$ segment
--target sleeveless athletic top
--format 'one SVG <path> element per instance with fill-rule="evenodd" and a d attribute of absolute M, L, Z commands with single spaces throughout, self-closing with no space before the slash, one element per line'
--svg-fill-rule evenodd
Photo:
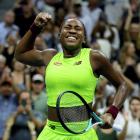
<path fill-rule="evenodd" d="M 79 53 L 79 54 L 74 57 L 68 58 L 64 58 L 63 53 L 61 52 L 55 55 L 52 59 L 48 65 L 46 69 L 45 76 L 46 88 L 47 92 L 48 100 L 47 102 L 49 106 L 51 106 L 55 107 L 56 105 L 57 97 L 63 92 L 67 90 L 71 90 L 76 92 L 82 96 L 87 102 L 87 103 L 91 103 L 93 101 L 94 93 L 97 81 L 97 79 L 94 74 L 91 67 L 90 60 L 90 50 L 92 49 L 87 48 L 83 48 Z M 72 106 L 76 106 L 81 105 L 76 101 L 72 100 L 71 102 Z M 70 103 L 70 99 L 67 99 L 65 103 L 64 104 L 65 107 L 68 100 Z"/>

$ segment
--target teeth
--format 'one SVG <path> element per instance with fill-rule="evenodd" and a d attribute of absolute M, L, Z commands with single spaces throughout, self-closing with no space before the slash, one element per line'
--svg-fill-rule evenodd
<path fill-rule="evenodd" d="M 71 36 L 69 37 L 67 38 L 69 39 L 76 40 L 76 38 Z"/>

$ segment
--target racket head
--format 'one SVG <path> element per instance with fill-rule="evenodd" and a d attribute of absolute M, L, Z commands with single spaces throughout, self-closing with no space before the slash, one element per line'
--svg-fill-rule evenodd
<path fill-rule="evenodd" d="M 102 120 L 92 111 L 86 101 L 77 93 L 73 91 L 66 91 L 64 92 L 58 96 L 56 105 L 56 109 L 59 120 L 64 129 L 71 133 L 76 134 L 81 134 L 89 130 L 93 125 L 98 124 L 102 124 Z M 78 106 L 76 106 L 74 105 L 75 101 Z M 67 100 L 67 103 L 64 101 Z M 66 108 L 68 109 L 65 109 Z"/>

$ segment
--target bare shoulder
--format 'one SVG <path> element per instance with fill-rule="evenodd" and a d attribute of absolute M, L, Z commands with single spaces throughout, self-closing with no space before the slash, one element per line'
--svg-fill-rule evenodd
<path fill-rule="evenodd" d="M 105 77 L 115 86 L 118 87 L 123 80 L 122 77 L 119 72 L 115 70 L 110 62 L 105 56 L 105 55 L 98 51 L 96 51 L 92 50 L 90 56 L 91 64 L 92 68 L 97 76 L 103 75 Z"/>
<path fill-rule="evenodd" d="M 46 49 L 43 51 L 44 55 L 49 55 L 47 54 L 53 55 L 57 54 L 57 50 L 53 49 Z"/>
<path fill-rule="evenodd" d="M 46 65 L 50 62 L 53 57 L 58 53 L 57 50 L 53 49 L 47 49 L 43 51 L 42 52 L 43 58 Z"/>
<path fill-rule="evenodd" d="M 95 50 L 91 50 L 90 55 L 91 65 L 93 66 L 94 70 L 97 70 L 104 65 L 107 65 L 105 64 L 109 63 L 109 61 L 103 53 L 99 51 Z"/>
<path fill-rule="evenodd" d="M 107 58 L 101 51 L 95 50 L 91 50 L 91 57 L 94 59 L 100 60 L 104 59 L 108 59 Z"/>

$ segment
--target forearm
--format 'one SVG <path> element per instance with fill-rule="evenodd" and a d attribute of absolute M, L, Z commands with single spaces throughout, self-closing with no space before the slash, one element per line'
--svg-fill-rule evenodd
<path fill-rule="evenodd" d="M 127 96 L 128 92 L 128 88 L 126 83 L 125 82 L 121 84 L 118 88 L 117 94 L 116 94 L 113 102 L 113 106 L 118 107 L 116 108 L 120 109 L 124 102 Z"/>
<path fill-rule="evenodd" d="M 29 30 L 23 37 L 19 43 L 16 47 L 15 52 L 15 56 L 17 60 L 19 56 L 20 57 L 22 53 L 26 52 L 33 49 L 34 48 L 34 44 L 36 36 L 34 35 L 33 34 L 33 33 Z"/>
<path fill-rule="evenodd" d="M 34 123 L 37 128 L 42 128 L 43 127 L 43 123 L 37 120 L 33 114 L 31 113 L 29 113 L 30 118 L 33 123 Z"/>
<path fill-rule="evenodd" d="M 110 113 L 112 116 L 114 120 L 116 118 L 119 111 L 119 110 L 123 104 L 127 96 L 128 90 L 126 83 L 125 82 L 123 83 L 119 86 L 117 94 L 115 96 L 113 103 L 109 108 L 106 113 Z"/>

